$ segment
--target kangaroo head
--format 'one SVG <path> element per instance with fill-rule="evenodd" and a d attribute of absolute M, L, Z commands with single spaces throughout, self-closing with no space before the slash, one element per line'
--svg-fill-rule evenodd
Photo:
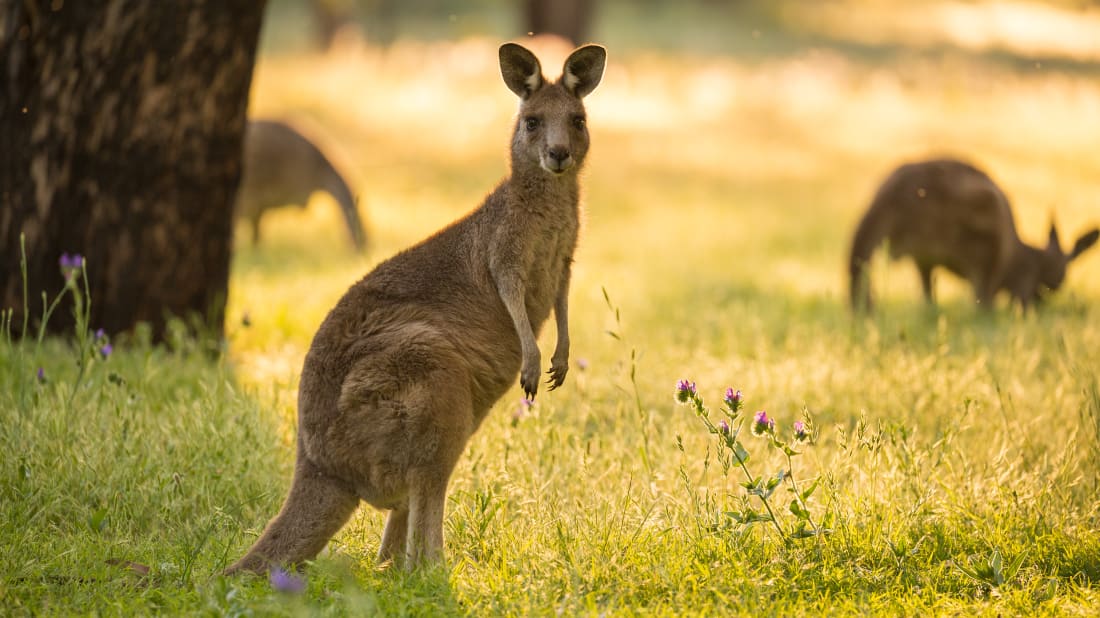
<path fill-rule="evenodd" d="M 1035 295 L 1037 296 L 1045 290 L 1053 291 L 1058 289 L 1064 281 L 1066 270 L 1069 263 L 1095 244 L 1100 236 L 1100 230 L 1094 229 L 1084 234 L 1078 238 L 1072 250 L 1068 253 L 1064 253 L 1061 247 L 1056 227 L 1052 224 L 1050 229 L 1048 243 L 1045 249 L 1036 252 L 1037 258 L 1037 277 Z"/>
<path fill-rule="evenodd" d="M 606 49 L 597 45 L 587 45 L 574 50 L 565 62 L 562 75 L 555 83 L 548 82 L 541 72 L 541 65 L 533 53 L 518 44 L 506 43 L 500 47 L 499 54 L 501 72 L 505 83 L 521 100 L 512 142 L 513 169 L 541 169 L 555 176 L 579 169 L 588 150 L 589 138 L 582 98 L 592 91 L 600 82 L 606 62 Z"/>

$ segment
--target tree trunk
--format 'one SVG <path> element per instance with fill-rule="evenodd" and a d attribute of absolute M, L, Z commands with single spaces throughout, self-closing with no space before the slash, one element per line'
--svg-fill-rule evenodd
<path fill-rule="evenodd" d="M 564 37 L 576 45 L 586 42 L 589 35 L 595 0 L 525 0 L 525 13 L 528 31 L 534 34 L 554 34 Z"/>
<path fill-rule="evenodd" d="M 25 236 L 31 321 L 41 316 L 41 293 L 57 294 L 64 285 L 58 262 L 63 253 L 85 255 L 92 302 L 91 327 L 117 333 L 146 321 L 160 340 L 168 317 L 200 317 L 217 336 L 222 332 L 230 261 L 233 203 L 239 179 L 246 108 L 264 2 L 255 0 L 192 0 L 167 2 L 143 0 L 0 0 L 0 308 L 15 308 L 14 325 L 22 324 L 23 282 L 19 267 L 21 234 Z M 46 327 L 54 332 L 70 329 L 74 321 L 68 310 L 57 312 Z"/>
<path fill-rule="evenodd" d="M 327 50 L 331 48 L 339 31 L 347 27 L 355 22 L 354 6 L 350 0 L 309 0 L 308 4 L 315 21 L 318 43 L 322 50 Z"/>

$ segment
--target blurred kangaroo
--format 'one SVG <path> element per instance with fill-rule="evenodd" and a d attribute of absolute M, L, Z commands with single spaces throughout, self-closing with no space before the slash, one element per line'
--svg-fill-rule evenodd
<path fill-rule="evenodd" d="M 1006 290 L 1025 310 L 1040 299 L 1043 292 L 1057 290 L 1064 280 L 1067 265 L 1095 243 L 1100 232 L 1096 228 L 1081 236 L 1068 254 L 1062 251 L 1056 230 L 1052 223 L 1047 248 L 1041 249 L 1024 244 L 1018 237 L 1009 201 L 999 188 L 985 173 L 966 163 L 950 159 L 939 159 L 901 165 L 884 181 L 855 232 L 849 261 L 851 302 L 854 310 L 871 309 L 871 296 L 867 268 L 872 252 L 885 240 L 894 259 L 911 256 L 917 265 L 926 301 L 933 303 L 932 270 L 940 265 L 970 282 L 980 307 L 990 309 L 997 291 Z"/>
<path fill-rule="evenodd" d="M 322 191 L 329 193 L 338 203 L 355 247 L 361 251 L 365 248 L 366 240 L 353 195 L 345 181 L 321 151 L 309 140 L 293 128 L 281 122 L 268 120 L 250 120 L 246 128 L 243 173 L 236 204 L 237 215 L 251 223 L 253 244 L 260 240 L 260 219 L 267 210 L 289 204 L 305 207 L 312 193 Z"/>
<path fill-rule="evenodd" d="M 542 358 L 535 337 L 553 309 L 558 337 L 548 373 L 550 390 L 562 385 L 569 365 L 568 288 L 579 223 L 579 172 L 590 145 L 582 99 L 600 83 L 607 57 L 604 47 L 589 45 L 574 50 L 565 62 L 561 79 L 547 82 L 533 53 L 511 42 L 499 48 L 500 69 L 505 83 L 521 100 L 511 142 L 511 174 L 475 210 L 429 238 L 383 262 L 348 290 L 320 326 L 305 360 L 300 382 L 296 468 L 289 494 L 281 510 L 246 555 L 226 571 L 263 571 L 276 564 L 297 564 L 313 558 L 352 515 L 361 500 L 389 512 L 377 558 L 413 565 L 442 558 L 444 501 L 449 478 L 471 435 L 518 375 L 525 397 L 536 396 Z"/>

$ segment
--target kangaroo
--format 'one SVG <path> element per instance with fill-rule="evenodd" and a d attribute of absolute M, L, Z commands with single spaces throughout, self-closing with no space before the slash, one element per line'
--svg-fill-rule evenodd
<path fill-rule="evenodd" d="M 326 191 L 337 201 L 347 225 L 354 246 L 361 251 L 365 249 L 366 239 L 352 193 L 345 181 L 325 156 L 312 142 L 287 124 L 270 120 L 250 120 L 247 125 L 244 143 L 243 173 L 236 204 L 237 215 L 250 221 L 254 245 L 260 240 L 260 219 L 267 210 L 289 204 L 305 207 L 314 191 Z"/>
<path fill-rule="evenodd" d="M 867 267 L 872 253 L 884 240 L 888 240 L 891 257 L 911 256 L 916 263 L 926 301 L 933 304 L 932 270 L 939 265 L 971 282 L 979 307 L 991 310 L 995 294 L 1003 289 L 1026 310 L 1039 301 L 1045 292 L 1057 290 L 1064 280 L 1067 265 L 1095 243 L 1100 231 L 1093 229 L 1078 238 L 1073 249 L 1067 254 L 1062 251 L 1056 229 L 1052 223 L 1047 248 L 1041 249 L 1024 244 L 1018 237 L 1009 201 L 999 187 L 983 172 L 967 163 L 950 159 L 939 159 L 901 165 L 883 182 L 855 232 L 849 262 L 851 304 L 854 310 L 870 310 L 871 298 Z"/>
<path fill-rule="evenodd" d="M 306 356 L 300 380 L 296 468 L 284 507 L 245 556 L 226 570 L 262 572 L 274 565 L 300 564 L 315 557 L 363 501 L 389 512 L 377 557 L 380 562 L 404 563 L 407 568 L 442 558 L 444 503 L 450 476 L 469 439 L 518 375 L 525 397 L 536 397 L 542 358 L 535 337 L 553 309 L 558 336 L 548 373 L 550 390 L 561 386 L 569 369 L 568 289 L 579 224 L 579 172 L 590 145 L 582 99 L 598 85 L 607 59 L 604 47 L 583 45 L 568 56 L 560 80 L 547 82 L 536 57 L 522 46 L 508 42 L 498 49 L 502 80 L 521 100 L 511 143 L 511 175 L 498 185 L 478 208 L 427 239 L 385 261 L 351 287 L 323 321 Z"/>

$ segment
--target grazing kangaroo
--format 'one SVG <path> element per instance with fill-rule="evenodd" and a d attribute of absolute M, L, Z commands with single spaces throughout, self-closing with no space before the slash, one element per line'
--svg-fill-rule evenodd
<path fill-rule="evenodd" d="M 1008 198 L 986 174 L 970 165 L 956 160 L 940 159 L 902 165 L 884 181 L 855 232 L 849 262 L 851 303 L 854 310 L 871 309 L 871 297 L 867 267 L 873 250 L 887 239 L 892 258 L 912 256 L 919 272 L 925 299 L 933 303 L 932 272 L 935 267 L 942 266 L 971 282 L 979 306 L 990 310 L 996 292 L 1004 289 L 1025 309 L 1039 301 L 1044 290 L 1057 290 L 1063 281 L 1067 265 L 1096 242 L 1100 231 L 1094 229 L 1081 236 L 1068 254 L 1062 252 L 1055 226 L 1051 226 L 1048 246 L 1043 250 L 1025 244 L 1018 238 Z"/>
<path fill-rule="evenodd" d="M 579 172 L 590 144 L 582 98 L 598 86 L 607 57 L 603 46 L 587 45 L 571 52 L 559 81 L 547 82 L 533 53 L 511 42 L 499 48 L 500 69 L 505 83 L 521 100 L 511 144 L 511 174 L 470 214 L 381 264 L 349 290 L 321 324 L 305 360 L 300 382 L 296 472 L 282 509 L 247 554 L 226 571 L 263 571 L 276 564 L 297 564 L 313 558 L 352 515 L 361 500 L 389 512 L 377 558 L 413 565 L 441 559 L 445 496 L 450 475 L 469 439 L 493 405 L 518 377 L 526 397 L 537 393 L 541 359 L 535 337 L 553 309 L 558 337 L 548 374 L 550 390 L 562 385 L 568 369 L 569 341 L 567 315 L 571 263 L 579 229 Z"/>
<path fill-rule="evenodd" d="M 251 223 L 253 244 L 260 240 L 260 219 L 266 210 L 290 204 L 306 207 L 312 192 L 321 191 L 329 193 L 338 203 L 355 247 L 361 251 L 365 248 L 366 238 L 352 193 L 345 181 L 321 151 L 299 132 L 282 122 L 266 120 L 250 120 L 247 125 L 244 143 L 243 173 L 236 204 L 236 214 Z"/>

